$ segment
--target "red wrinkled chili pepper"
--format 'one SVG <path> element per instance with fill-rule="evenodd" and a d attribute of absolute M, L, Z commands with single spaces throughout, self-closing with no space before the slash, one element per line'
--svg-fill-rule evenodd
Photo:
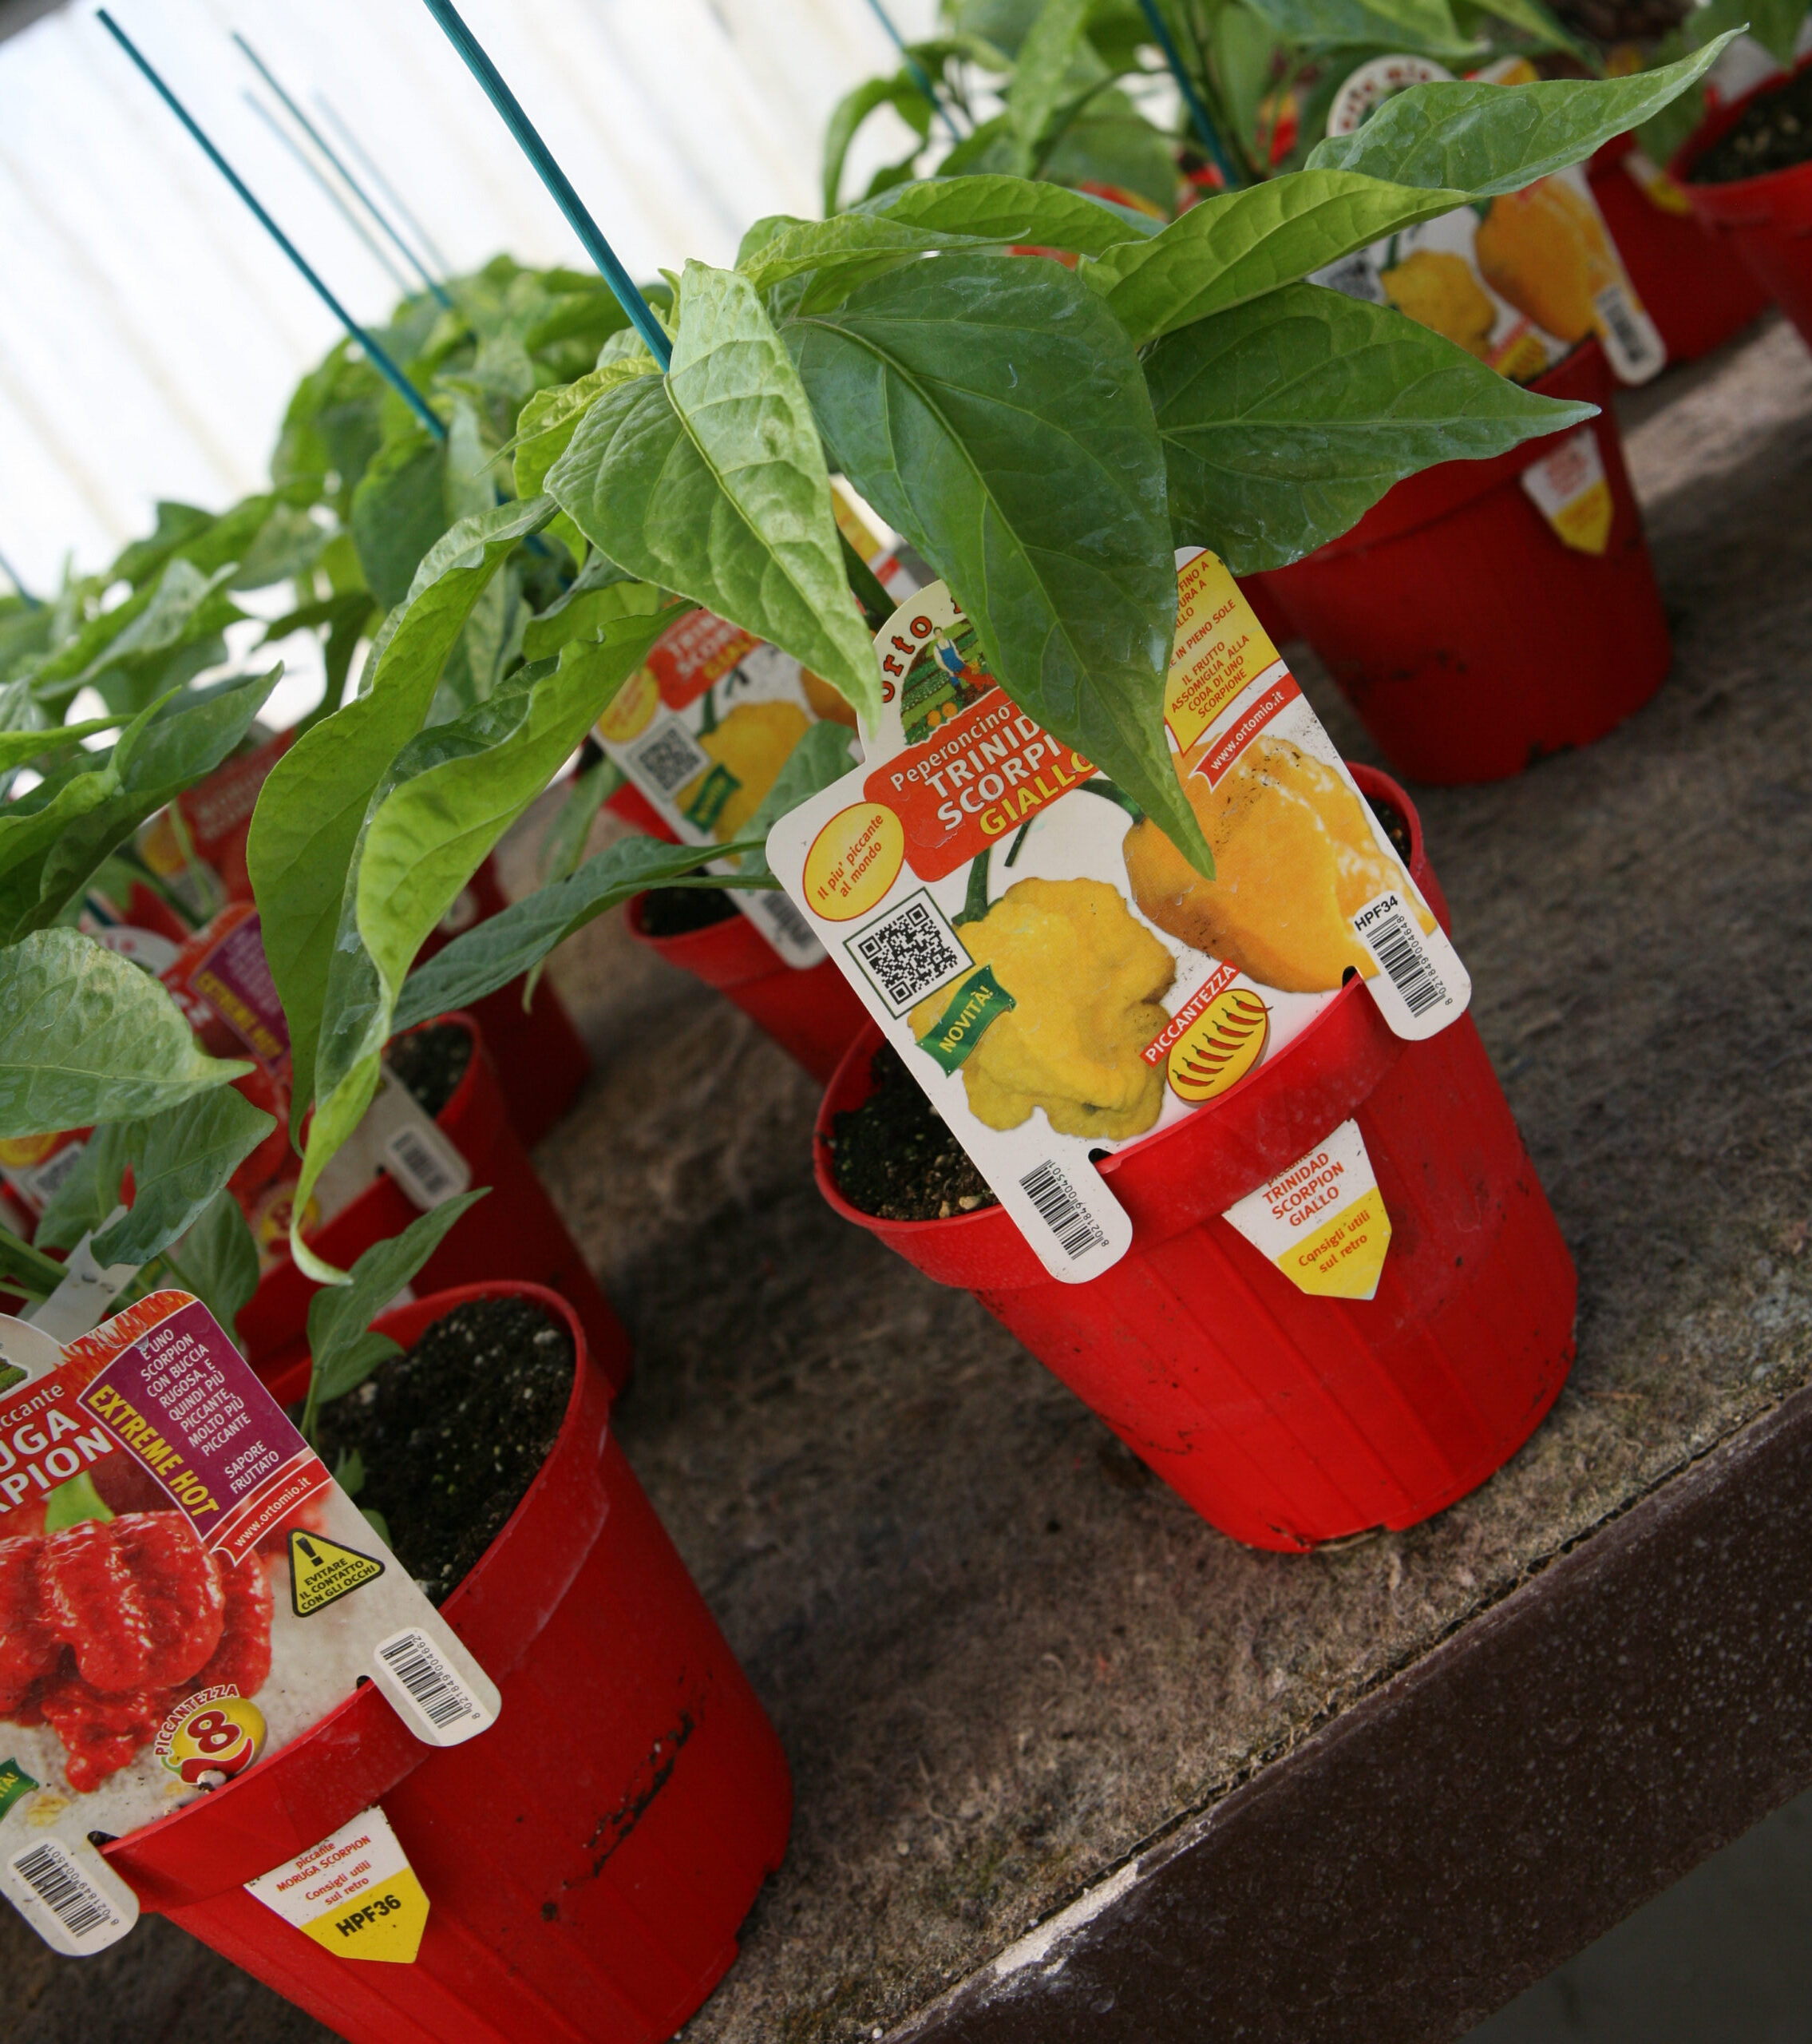
<path fill-rule="evenodd" d="M 0 1540 L 0 1714 L 21 1724 L 50 1723 L 65 1744 L 69 1785 L 81 1792 L 97 1786 L 149 1742 L 175 1703 L 199 1686 L 230 1686 L 249 1697 L 270 1674 L 271 1589 L 255 1555 L 224 1570 L 177 1511 L 155 1511 L 81 1522 L 51 1535 Z"/>

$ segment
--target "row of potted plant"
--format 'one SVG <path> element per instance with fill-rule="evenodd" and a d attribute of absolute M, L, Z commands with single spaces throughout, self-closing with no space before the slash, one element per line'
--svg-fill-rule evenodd
<path fill-rule="evenodd" d="M 429 545 L 376 636 L 360 689 L 297 735 L 263 780 L 245 852 L 260 938 L 287 1036 L 299 1165 L 290 1252 L 311 1278 L 310 1430 L 331 1380 L 374 1411 L 408 1388 L 392 1340 L 413 1345 L 465 1302 L 436 1298 L 366 1331 L 402 1265 L 378 1243 L 343 1271 L 303 1218 L 379 1097 L 394 1039 L 534 971 L 567 933 L 656 881 L 764 889 L 767 826 L 847 770 L 849 733 L 834 719 L 809 725 L 738 834 L 700 846 L 625 839 L 426 954 L 482 863 L 694 606 L 780 650 L 872 721 L 883 692 L 872 595 L 839 533 L 829 488 L 833 466 L 901 533 L 971 618 L 987 669 L 1023 717 L 1111 778 L 1204 880 L 1216 864 L 1163 727 L 1180 546 L 1208 545 L 1238 569 L 1333 538 L 1395 482 L 1453 456 L 1497 458 L 1588 414 L 1518 388 L 1436 332 L 1304 280 L 1390 233 L 1558 170 L 1666 102 L 1716 51 L 1664 72 L 1592 84 L 1418 86 L 1385 105 L 1343 153 L 1197 205 L 1169 224 L 1011 172 L 903 183 L 831 220 L 759 222 L 730 270 L 687 263 L 668 316 L 669 364 L 623 329 L 536 414 L 544 490 L 469 511 Z M 375 1686 L 208 1796 L 109 1849 L 135 1889 L 353 2036 L 517 2032 L 657 2038 L 698 2002 L 732 1952 L 734 1925 L 785 1835 L 785 1773 L 773 1737 L 607 1438 L 607 1395 L 570 1306 L 537 1293 L 536 1311 L 572 1342 L 571 1392 L 554 1447 L 503 1529 L 443 1608 L 504 1697 L 490 1757 L 508 1790 L 476 1812 L 460 1776 L 410 1742 Z M 1099 1289 L 1051 1286 L 996 1210 L 882 1230 L 934 1275 L 971 1287 L 1220 1523 L 1264 1544 L 1296 1546 L 1353 1523 L 1407 1523 L 1482 1478 L 1540 1416 L 1570 1354 L 1572 1270 L 1470 1024 L 1406 1046 L 1357 980 L 1251 1079 L 1116 1161 L 1136 1246 Z M 62 653 L 19 674 L 12 762 L 44 777 L 9 807 L 0 869 L 16 903 L 0 962 L 0 1135 L 95 1127 L 96 1208 L 132 1163 L 131 1250 L 184 1256 L 239 1165 L 281 1123 L 235 1090 L 251 1072 L 200 1044 L 163 984 L 69 923 L 66 912 L 138 822 L 226 758 L 256 711 L 252 683 L 187 691 L 172 663 L 144 674 L 145 707 L 117 700 L 112 750 L 69 759 L 82 728 L 49 721 L 98 671 Z M 1224 1237 L 1219 1210 L 1349 1117 L 1427 1249 L 1403 1254 L 1371 1308 L 1283 1309 Z M 274 1920 L 243 1887 L 380 1799 L 434 1902 L 409 1967 L 362 1970 Z M 1288 1444 L 1315 1480 L 1281 1482 L 1271 1371 L 1323 1396 L 1326 1429 Z M 402 1551 L 406 1500 L 394 1416 L 386 1439 L 346 1427 Z M 502 592 L 540 602 L 477 685 L 473 625 Z M 1281 1329 L 1236 1353 L 1205 1333 L 1209 1305 Z M 1428 899 L 1437 899 L 1402 791 L 1375 782 Z M 827 1116 L 858 1107 L 870 1048 L 858 1039 L 828 1096 Z M 1366 462 L 1330 478 L 1325 452 L 1343 436 L 1368 443 Z M 571 556 L 571 584 L 545 588 L 536 540 Z M 1209 1436 L 1196 1416 L 1232 1400 L 1252 1423 Z M 6 1250 L 22 1282 L 48 1278 L 24 1244 Z M 377 470 L 387 485 L 426 450 Z"/>

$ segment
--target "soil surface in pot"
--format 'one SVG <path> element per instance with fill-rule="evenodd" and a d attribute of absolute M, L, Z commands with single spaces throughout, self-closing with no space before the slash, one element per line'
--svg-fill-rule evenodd
<path fill-rule="evenodd" d="M 1366 796 L 1365 799 L 1369 808 L 1383 829 L 1406 869 L 1411 860 L 1413 850 L 1410 832 L 1406 822 L 1393 806 L 1381 798 Z"/>
<path fill-rule="evenodd" d="M 738 913 L 732 896 L 724 889 L 703 888 L 671 887 L 648 889 L 643 899 L 641 918 L 643 933 L 657 938 L 674 938 L 716 925 Z"/>
<path fill-rule="evenodd" d="M 1718 184 L 1739 180 L 1792 168 L 1812 160 L 1812 66 L 1808 66 L 1755 99 L 1733 126 L 1693 162 L 1687 181 L 1697 184 Z"/>
<path fill-rule="evenodd" d="M 473 1040 L 469 1031 L 458 1023 L 435 1024 L 394 1040 L 386 1048 L 386 1061 L 391 1072 L 430 1117 L 437 1117 L 451 1100 L 468 1068 L 473 1052 Z"/>
<path fill-rule="evenodd" d="M 359 1388 L 322 1410 L 322 1454 L 330 1468 L 354 1450 L 365 1466 L 358 1503 L 383 1514 L 395 1553 L 437 1606 L 463 1579 L 516 1509 L 555 1443 L 570 1396 L 576 1357 L 569 1332 L 527 1301 L 507 1297 L 466 1301 L 433 1324 L 407 1353 L 384 1364 Z"/>
<path fill-rule="evenodd" d="M 833 1143 L 837 1183 L 852 1205 L 880 1218 L 900 1221 L 944 1219 L 997 1204 L 995 1195 L 892 1045 L 883 1044 L 870 1065 L 876 1089 L 861 1107 L 836 1116 Z"/>

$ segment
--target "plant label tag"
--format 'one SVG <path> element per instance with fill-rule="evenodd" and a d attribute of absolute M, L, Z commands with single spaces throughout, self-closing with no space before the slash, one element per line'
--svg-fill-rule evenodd
<path fill-rule="evenodd" d="M 1691 218 L 1691 204 L 1682 186 L 1638 146 L 1629 149 L 1621 159 L 1621 168 L 1657 210 L 1679 218 Z"/>
<path fill-rule="evenodd" d="M 429 1915 L 429 1901 L 381 1805 L 374 1805 L 312 1848 L 245 1884 L 247 1892 L 327 1950 L 345 1959 L 410 1964 L 417 1955 Z"/>
<path fill-rule="evenodd" d="M 48 1331 L 28 1321 L 0 1313 L 0 1392 L 9 1391 L 19 1384 L 44 1375 L 60 1366 L 63 1357 L 60 1343 Z"/>
<path fill-rule="evenodd" d="M 1571 549 L 1600 557 L 1608 546 L 1613 518 L 1613 504 L 1597 438 L 1588 426 L 1580 429 L 1521 473 L 1521 486 L 1561 541 Z"/>
<path fill-rule="evenodd" d="M 1391 1239 L 1391 1222 L 1358 1125 L 1349 1119 L 1283 1173 L 1225 1211 L 1224 1219 L 1300 1290 L 1312 1295 L 1364 1300 L 1375 1297 Z"/>
<path fill-rule="evenodd" d="M 0 1880 L 10 1900 L 49 1947 L 65 1956 L 87 1958 L 109 1947 L 127 1935 L 138 1920 L 139 1904 L 135 1893 L 88 1840 L 48 1836 L 14 1846 L 0 1863 Z"/>
<path fill-rule="evenodd" d="M 1178 553 L 1178 611 L 1164 707 L 1174 769 L 1214 854 L 1215 877 L 1197 873 L 1126 795 L 1007 698 L 987 668 L 975 626 L 941 583 L 916 592 L 876 637 L 884 709 L 861 766 L 781 820 L 768 839 L 770 866 L 1046 1270 L 1064 1282 L 1087 1282 L 1126 1253 L 1133 1231 L 1096 1159 L 1177 1123 L 1226 1094 L 1310 1024 L 1354 972 L 1364 976 L 1387 1023 L 1406 1037 L 1431 1034 L 1462 1012 L 1470 992 L 1465 970 L 1232 576 L 1214 555 L 1189 549 Z"/>
<path fill-rule="evenodd" d="M 119 1294 L 137 1274 L 139 1266 L 130 1262 L 101 1266 L 92 1250 L 93 1230 L 84 1233 L 66 1257 L 64 1277 L 53 1293 L 31 1315 L 32 1324 L 59 1345 L 90 1331 L 104 1317 Z M 121 1218 L 127 1210 L 117 1206 L 103 1226 L 104 1230 Z"/>
<path fill-rule="evenodd" d="M 370 1106 L 354 1132 L 330 1162 L 316 1187 L 315 1226 L 336 1214 L 370 1186 L 380 1172 L 391 1175 L 412 1204 L 425 1212 L 466 1190 L 472 1182 L 472 1167 L 402 1083 L 384 1068 Z"/>
<path fill-rule="evenodd" d="M 87 1843 L 91 1832 L 122 1838 L 259 1765 L 374 1680 L 415 1736 L 433 1745 L 461 1744 L 497 1718 L 497 1689 L 251 1370 L 200 1301 L 171 1289 L 149 1293 L 94 1330 L 62 1344 L 56 1366 L 0 1392 L 0 1588 L 8 1616 L 0 1678 L 0 1885 L 58 1951 L 89 1951 L 110 1940 L 97 1910 L 107 1903 L 130 1927 L 130 1894 Z"/>

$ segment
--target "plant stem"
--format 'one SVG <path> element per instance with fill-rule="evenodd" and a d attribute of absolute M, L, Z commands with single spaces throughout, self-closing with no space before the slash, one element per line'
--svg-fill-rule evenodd
<path fill-rule="evenodd" d="M 964 907 L 957 921 L 958 925 L 983 921 L 989 912 L 988 889 L 990 864 L 992 848 L 989 847 L 976 855 L 971 865 Z"/>
<path fill-rule="evenodd" d="M 840 527 L 838 534 L 847 580 L 871 631 L 878 632 L 884 628 L 896 605 Z"/>

